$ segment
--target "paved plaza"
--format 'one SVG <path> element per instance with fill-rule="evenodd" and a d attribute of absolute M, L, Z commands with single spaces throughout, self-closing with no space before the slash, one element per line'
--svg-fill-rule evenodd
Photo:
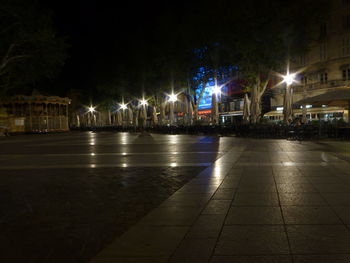
<path fill-rule="evenodd" d="M 169 262 L 302 263 L 350 263 L 350 167 L 346 143 L 326 143 L 247 139 L 231 137 L 113 133 L 77 133 L 13 137 L 0 139 L 0 205 L 1 257 L 9 262 L 89 262 L 93 263 L 132 262 Z"/>

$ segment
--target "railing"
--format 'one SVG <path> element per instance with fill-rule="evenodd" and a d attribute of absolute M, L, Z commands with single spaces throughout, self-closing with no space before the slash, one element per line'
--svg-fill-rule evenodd
<path fill-rule="evenodd" d="M 314 90 L 321 89 L 326 89 L 342 87 L 349 86 L 350 84 L 350 80 L 330 80 L 325 83 L 317 82 L 308 84 L 300 85 L 293 86 L 293 92 L 297 93 L 301 92 Z"/>

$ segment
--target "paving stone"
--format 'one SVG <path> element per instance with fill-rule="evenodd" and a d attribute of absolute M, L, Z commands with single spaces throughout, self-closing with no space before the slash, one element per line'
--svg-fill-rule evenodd
<path fill-rule="evenodd" d="M 345 224 L 350 224 L 350 206 L 336 206 L 332 207 L 340 218 Z"/>
<path fill-rule="evenodd" d="M 286 224 L 342 224 L 342 223 L 334 212 L 328 207 L 309 207 L 287 206 L 283 206 L 282 208 L 284 219 Z"/>
<path fill-rule="evenodd" d="M 277 194 L 275 193 L 258 193 L 260 194 L 252 193 L 237 193 L 233 201 L 233 206 L 279 206 Z"/>
<path fill-rule="evenodd" d="M 319 254 L 350 253 L 350 232 L 342 225 L 287 225 L 288 236 L 293 254 Z"/>
<path fill-rule="evenodd" d="M 260 184 L 264 185 L 265 184 L 270 185 L 274 185 L 275 182 L 273 177 L 272 175 L 270 176 L 243 176 L 240 182 L 242 186 L 243 185 L 248 184 L 248 185 L 255 184 Z"/>
<path fill-rule="evenodd" d="M 169 257 L 175 250 L 177 246 L 178 246 L 188 230 L 188 227 L 172 226 L 141 226 L 137 225 L 129 230 L 118 239 L 113 242 L 110 246 L 103 250 L 99 256 L 103 258 L 122 256 L 129 256 L 133 257 L 140 256 L 146 256 Z"/>
<path fill-rule="evenodd" d="M 283 226 L 276 225 L 254 226 L 242 226 L 238 225 L 236 226 L 224 226 L 223 230 L 219 238 L 215 251 L 215 255 L 247 255 L 252 254 L 259 255 L 268 254 L 266 255 L 277 254 L 288 254 L 289 252 L 287 237 Z"/>
<path fill-rule="evenodd" d="M 314 184 L 315 189 L 322 193 L 350 193 L 350 187 L 349 185 L 341 184 Z"/>
<path fill-rule="evenodd" d="M 202 238 L 206 239 L 217 238 L 219 235 L 224 222 L 224 220 L 226 215 L 222 214 L 223 215 L 200 215 L 199 217 L 190 229 L 186 237 L 186 238 L 197 239 Z"/>
<path fill-rule="evenodd" d="M 317 191 L 314 186 L 309 183 L 297 183 L 299 184 L 293 183 L 282 183 L 276 185 L 279 193 L 316 193 Z"/>
<path fill-rule="evenodd" d="M 270 256 L 214 256 L 210 262 L 211 263 L 292 263 L 292 256 L 284 255 L 272 255 Z"/>
<path fill-rule="evenodd" d="M 295 255 L 294 258 L 294 263 L 346 263 L 350 262 L 350 254 L 345 254 L 327 255 L 323 254 L 321 255 Z"/>
<path fill-rule="evenodd" d="M 239 180 L 235 178 L 234 179 L 226 178 L 222 183 L 220 186 L 220 188 L 237 188 L 239 185 Z"/>
<path fill-rule="evenodd" d="M 90 263 L 164 263 L 168 262 L 168 258 L 170 257 L 162 257 L 156 256 L 158 257 L 116 257 L 100 258 L 96 258 L 89 262 Z"/>
<path fill-rule="evenodd" d="M 214 193 L 217 189 L 218 185 L 186 185 L 177 191 L 180 193 Z"/>
<path fill-rule="evenodd" d="M 337 176 L 333 176 L 327 175 L 329 176 L 308 176 L 307 178 L 311 183 L 316 184 L 341 184 L 342 182 L 342 180 L 341 179 L 336 177 Z"/>
<path fill-rule="evenodd" d="M 282 214 L 279 207 L 231 207 L 225 221 L 225 225 L 242 224 L 283 224 Z"/>
<path fill-rule="evenodd" d="M 279 193 L 280 201 L 281 205 L 288 206 L 313 206 L 317 205 L 322 206 L 326 206 L 328 205 L 325 201 L 320 194 L 316 193 Z"/>
<path fill-rule="evenodd" d="M 243 169 L 238 169 L 233 168 L 228 172 L 227 176 L 229 177 L 234 176 L 241 176 L 243 172 Z"/>
<path fill-rule="evenodd" d="M 174 207 L 170 206 L 168 207 L 159 207 L 155 209 L 143 218 L 139 223 L 143 225 L 159 225 L 157 226 L 164 225 L 172 226 L 178 225 L 176 226 L 185 225 L 192 225 L 195 220 L 201 212 L 201 207 L 183 207 L 185 206 L 178 207 Z"/>
<path fill-rule="evenodd" d="M 217 191 L 215 193 L 212 198 L 214 200 L 232 200 L 236 191 L 236 189 L 232 188 L 223 188 L 219 187 Z"/>
<path fill-rule="evenodd" d="M 216 243 L 216 239 L 184 239 L 171 258 L 168 262 L 171 263 L 194 263 L 198 262 L 199 263 L 208 262 L 214 249 Z"/>
<path fill-rule="evenodd" d="M 331 205 L 336 206 L 350 206 L 350 193 L 323 193 L 322 195 Z"/>
<path fill-rule="evenodd" d="M 207 205 L 203 211 L 202 214 L 224 214 L 226 215 L 230 206 L 231 202 L 230 200 L 211 200 Z"/>
<path fill-rule="evenodd" d="M 259 184 L 255 184 L 249 183 L 251 184 L 241 184 L 237 191 L 240 193 L 272 193 L 276 192 L 276 186 L 273 184 L 262 184 L 264 185 Z"/>

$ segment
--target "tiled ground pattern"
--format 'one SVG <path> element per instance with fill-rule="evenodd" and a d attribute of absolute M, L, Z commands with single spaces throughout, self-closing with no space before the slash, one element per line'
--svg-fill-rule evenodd
<path fill-rule="evenodd" d="M 90 263 L 171 262 L 258 263 L 350 263 L 350 164 L 334 155 L 326 146 L 308 142 L 303 143 L 280 140 L 244 140 L 233 138 L 231 150 L 225 154 L 142 219 L 133 227 L 96 256 Z"/>

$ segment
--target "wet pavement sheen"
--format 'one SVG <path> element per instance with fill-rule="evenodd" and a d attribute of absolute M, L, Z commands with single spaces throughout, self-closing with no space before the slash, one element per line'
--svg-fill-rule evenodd
<path fill-rule="evenodd" d="M 274 140 L 242 139 L 231 137 L 113 133 L 77 133 L 13 137 L 0 140 L 0 230 L 2 234 L 0 240 L 0 254 L 6 262 L 39 262 L 89 262 L 93 263 L 132 262 L 212 262 L 295 263 L 308 262 L 350 263 L 350 164 L 327 144 Z"/>
<path fill-rule="evenodd" d="M 297 142 L 281 140 L 260 140 L 232 138 L 226 138 L 232 146 L 213 163 L 147 215 L 134 226 L 98 254 L 90 263 L 125 262 L 209 262 L 262 263 L 285 262 L 292 263 L 311 262 L 344 263 L 350 261 L 350 164 L 333 151 L 326 145 L 309 142 Z"/>
<path fill-rule="evenodd" d="M 217 137 L 191 136 L 176 136 L 140 134 L 73 132 L 62 134 L 32 135 L 0 138 L 0 262 L 39 262 L 86 262 L 102 249 L 123 233 L 150 211 L 158 206 L 167 198 L 201 171 L 207 167 L 227 150 L 230 145 L 221 146 Z"/>

